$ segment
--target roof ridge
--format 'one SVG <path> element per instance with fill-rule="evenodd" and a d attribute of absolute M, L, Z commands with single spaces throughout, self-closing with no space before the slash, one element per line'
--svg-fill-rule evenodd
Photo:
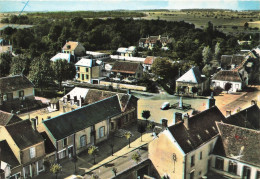
<path fill-rule="evenodd" d="M 233 126 L 232 127 L 241 129 L 246 130 L 253 132 L 255 132 L 260 134 L 260 131 L 258 130 L 248 128 L 235 125 L 222 122 L 220 122 L 216 121 L 217 127 L 218 125 L 218 123 L 229 126 Z M 221 134 L 219 131 L 220 135 L 221 135 Z"/>

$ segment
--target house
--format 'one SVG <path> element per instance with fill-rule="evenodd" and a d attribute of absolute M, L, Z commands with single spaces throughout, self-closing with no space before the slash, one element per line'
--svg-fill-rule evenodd
<path fill-rule="evenodd" d="M 129 95 L 116 95 L 96 102 L 82 107 L 55 117 L 50 119 L 44 120 L 38 127 L 39 132 L 46 132 L 55 147 L 57 151 L 55 155 L 56 160 L 62 159 L 66 157 L 71 157 L 87 149 L 90 145 L 94 145 L 107 139 L 109 134 L 117 129 L 136 121 L 137 112 L 136 109 L 137 104 L 137 100 L 133 95 L 127 94 Z"/>
<path fill-rule="evenodd" d="M 192 68 L 176 80 L 176 90 L 178 93 L 181 89 L 185 94 L 191 94 L 192 92 L 192 88 L 195 87 L 198 89 L 198 94 L 202 95 L 205 91 L 209 90 L 209 79 L 208 79 L 200 73 L 200 71 L 198 67 L 192 67 Z"/>
<path fill-rule="evenodd" d="M 233 54 L 235 55 L 222 55 L 221 58 L 221 68 L 224 70 L 232 70 L 238 66 L 245 60 L 245 56 L 243 55 L 237 54 Z"/>
<path fill-rule="evenodd" d="M 86 51 L 86 54 L 92 59 L 101 60 L 99 61 L 104 61 L 110 59 L 110 55 L 105 53 L 96 52 L 90 51 Z"/>
<path fill-rule="evenodd" d="M 141 63 L 127 62 L 122 62 L 116 61 L 118 62 L 115 62 L 112 68 L 111 73 L 112 74 L 117 77 L 120 76 L 122 76 L 124 78 L 132 77 L 138 79 L 140 79 L 142 77 L 143 73 L 143 67 Z"/>
<path fill-rule="evenodd" d="M 78 57 L 85 55 L 85 49 L 81 43 L 72 41 L 68 41 L 70 42 L 65 42 L 67 43 L 63 46 L 62 51 L 62 53 L 65 53 L 70 54 L 75 57 L 75 60 L 77 56 Z"/>
<path fill-rule="evenodd" d="M 220 122 L 216 122 L 220 137 L 219 137 L 214 148 L 210 163 L 209 164 L 210 170 L 225 176 L 229 178 L 255 179 L 260 177 L 260 149 L 259 151 L 260 145 L 259 141 L 260 137 L 260 131 L 246 128 L 229 124 L 222 123 Z"/>
<path fill-rule="evenodd" d="M 76 76 L 76 80 L 81 82 L 85 82 L 93 84 L 98 84 L 101 78 L 102 62 L 98 60 L 91 59 L 87 59 L 83 58 L 82 59 L 78 61 L 75 65 L 77 73 Z"/>
<path fill-rule="evenodd" d="M 143 63 L 144 69 L 144 71 L 146 71 L 150 72 L 151 71 L 151 67 L 154 61 L 157 57 L 151 56 L 147 56 L 144 61 Z"/>
<path fill-rule="evenodd" d="M 139 41 L 139 47 L 143 48 L 147 48 L 151 50 L 153 49 L 153 48 L 156 44 L 160 44 L 162 47 L 162 49 L 168 50 L 167 45 L 170 43 L 172 43 L 172 38 L 170 38 L 167 36 L 163 37 L 160 35 L 158 36 L 149 36 L 146 38 L 141 38 Z"/>
<path fill-rule="evenodd" d="M 210 155 L 216 142 L 218 138 L 218 132 L 215 121 L 219 122 L 225 119 L 225 118 L 219 109 L 213 103 L 209 106 L 210 108 L 193 116 L 189 117 L 189 115 L 184 115 L 181 121 L 180 121 L 174 125 L 167 128 L 156 137 L 153 141 L 149 143 L 148 151 L 149 153 L 149 157 L 152 162 L 154 167 L 161 177 L 190 179 L 201 178 L 207 173 L 208 169 L 208 164 L 210 161 Z"/>
<path fill-rule="evenodd" d="M 64 60 L 65 60 L 69 63 L 74 61 L 74 59 L 72 55 L 68 53 L 59 53 L 57 54 L 50 59 L 53 63 L 54 62 L 61 59 Z"/>
<path fill-rule="evenodd" d="M 36 129 L 36 121 L 34 120 L 30 121 L 28 118 L 28 120 L 24 120 L 6 125 L 7 126 L 0 126 L 0 134 L 1 156 L 1 160 L 9 165 L 11 174 L 9 174 L 15 178 L 21 178 L 19 177 L 27 178 L 37 176 L 41 172 L 45 170 L 43 163 L 45 155 L 44 141 L 43 139 Z"/>
<path fill-rule="evenodd" d="M 213 75 L 212 79 L 212 83 L 213 87 L 219 86 L 220 87 L 223 89 L 225 89 L 225 84 L 227 83 L 231 83 L 232 85 L 229 91 L 232 92 L 236 92 L 243 89 L 242 88 L 246 85 L 245 84 L 240 75 L 238 72 L 239 71 L 223 70 L 220 71 Z"/>
<path fill-rule="evenodd" d="M 260 110 L 256 103 L 256 101 L 252 100 L 251 102 L 251 106 L 248 107 L 244 109 L 240 109 L 240 108 L 232 114 L 231 115 L 231 111 L 227 111 L 226 114 L 226 118 L 223 122 L 227 124 L 236 125 L 234 126 L 244 127 L 249 129 L 260 130 Z"/>
<path fill-rule="evenodd" d="M 0 78 L 0 109 L 7 111 L 16 110 L 18 111 L 26 100 L 34 100 L 34 85 L 23 75 L 16 75 L 12 76 L 4 77 Z"/>
<path fill-rule="evenodd" d="M 120 56 L 131 57 L 135 56 L 137 52 L 137 50 L 135 46 L 131 46 L 127 48 L 123 47 L 121 47 L 117 49 L 117 52 Z"/>

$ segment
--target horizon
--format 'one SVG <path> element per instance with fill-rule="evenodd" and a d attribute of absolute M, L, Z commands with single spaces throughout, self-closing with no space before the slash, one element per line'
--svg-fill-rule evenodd
<path fill-rule="evenodd" d="M 24 12 L 47 12 L 66 11 L 70 12 L 77 11 L 112 11 L 135 10 L 139 11 L 144 10 L 169 10 L 198 9 L 227 10 L 241 11 L 260 10 L 260 1 L 256 0 L 181 0 L 161 0 L 157 1 L 153 0 L 108 0 L 110 1 L 102 0 L 81 0 L 77 1 L 67 0 L 52 0 L 54 1 L 46 0 L 30 0 L 27 6 L 25 7 Z M 27 1 L 25 0 L 0 0 L 0 13 L 16 12 L 20 12 L 24 6 Z"/>

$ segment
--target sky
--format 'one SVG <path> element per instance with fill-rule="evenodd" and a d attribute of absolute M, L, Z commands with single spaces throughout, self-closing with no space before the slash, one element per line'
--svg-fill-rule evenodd
<path fill-rule="evenodd" d="M 211 8 L 218 9 L 248 10 L 260 10 L 260 0 L 29 0 L 28 6 L 25 7 L 25 11 L 64 11 L 87 10 L 115 10 L 122 9 L 131 10 L 154 9 L 181 9 L 202 8 L 207 9 Z M 22 11 L 23 7 L 27 0 L 0 0 L 0 12 Z"/>

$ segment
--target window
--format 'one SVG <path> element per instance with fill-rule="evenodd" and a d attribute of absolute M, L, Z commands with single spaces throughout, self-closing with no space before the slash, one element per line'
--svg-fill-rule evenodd
<path fill-rule="evenodd" d="M 82 79 L 80 80 L 84 80 L 84 74 L 82 74 L 81 77 Z"/>
<path fill-rule="evenodd" d="M 20 91 L 19 92 L 19 97 L 24 97 L 24 91 L 22 90 Z"/>
<path fill-rule="evenodd" d="M 101 138 L 105 136 L 105 127 L 103 126 L 99 128 L 99 138 Z"/>
<path fill-rule="evenodd" d="M 195 164 L 195 160 L 194 162 L 195 158 L 195 155 L 191 156 L 191 161 L 190 165 L 192 168 Z"/>
<path fill-rule="evenodd" d="M 66 157 L 66 150 L 64 150 L 58 153 L 59 160 L 60 159 L 62 159 Z"/>
<path fill-rule="evenodd" d="M 190 174 L 190 179 L 194 179 L 194 172 L 193 170 Z"/>
<path fill-rule="evenodd" d="M 223 170 L 224 160 L 221 158 L 217 157 L 215 163 L 215 168 L 219 170 Z"/>
<path fill-rule="evenodd" d="M 257 171 L 256 175 L 256 179 L 260 179 L 260 171 Z"/>
<path fill-rule="evenodd" d="M 86 72 L 89 72 L 89 68 L 86 68 Z"/>
<path fill-rule="evenodd" d="M 199 159 L 202 160 L 202 150 L 200 153 Z"/>
<path fill-rule="evenodd" d="M 80 138 L 80 147 L 82 147 L 86 146 L 86 135 L 82 135 Z"/>
<path fill-rule="evenodd" d="M 89 75 L 86 75 L 86 80 L 90 79 L 89 78 Z"/>
<path fill-rule="evenodd" d="M 243 174 L 242 179 L 250 179 L 251 173 L 251 168 L 247 166 L 244 166 L 243 169 Z"/>
<path fill-rule="evenodd" d="M 210 143 L 209 148 L 208 156 L 209 155 L 210 155 L 213 149 L 213 143 Z"/>
<path fill-rule="evenodd" d="M 114 126 L 114 122 L 109 123 L 112 124 L 110 126 L 111 130 L 114 130 L 115 124 Z"/>
<path fill-rule="evenodd" d="M 64 138 L 63 141 L 63 147 L 67 146 L 68 144 L 67 138 Z"/>
<path fill-rule="evenodd" d="M 33 147 L 29 149 L 30 154 L 30 158 L 34 158 L 36 153 L 35 152 L 35 147 Z"/>
<path fill-rule="evenodd" d="M 44 170 L 43 160 L 39 160 L 38 163 L 38 170 L 39 172 Z"/>
<path fill-rule="evenodd" d="M 229 165 L 228 172 L 231 173 L 236 174 L 237 172 L 237 163 L 232 161 L 229 161 Z"/>
<path fill-rule="evenodd" d="M 13 93 L 7 93 L 7 100 L 13 100 Z"/>

